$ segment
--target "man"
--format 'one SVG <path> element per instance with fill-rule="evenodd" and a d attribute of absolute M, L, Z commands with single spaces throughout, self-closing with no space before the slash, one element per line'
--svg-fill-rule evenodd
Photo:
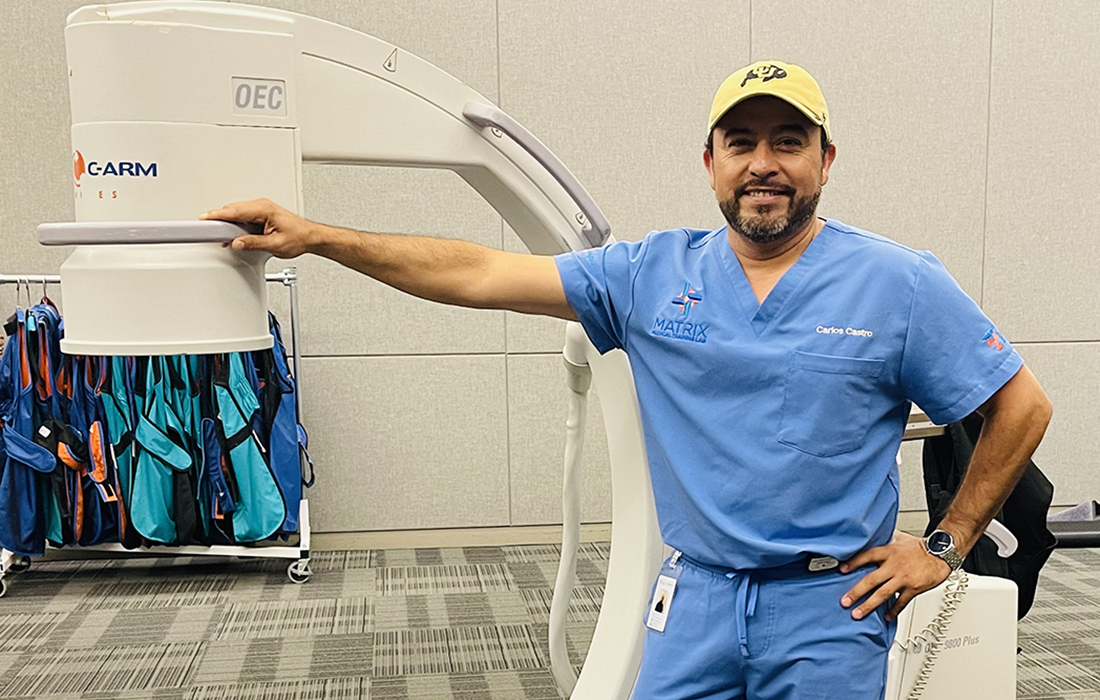
<path fill-rule="evenodd" d="M 727 225 L 712 231 L 681 229 L 650 234 L 643 240 L 549 258 L 509 254 L 460 242 L 360 233 L 309 223 L 264 200 L 231 205 L 205 216 L 265 223 L 265 236 L 238 238 L 232 246 L 291 257 L 307 252 L 323 255 L 410 293 L 445 303 L 543 314 L 580 321 L 599 351 L 622 347 L 632 359 L 663 540 L 676 549 L 656 589 L 635 699 L 881 699 L 894 620 L 912 597 L 941 583 L 965 556 L 1008 494 L 1050 421 L 1051 405 L 1023 361 L 933 256 L 814 214 L 835 157 L 823 95 L 814 79 L 798 66 L 762 61 L 735 72 L 720 87 L 713 102 L 703 160 Z M 939 423 L 953 422 L 976 410 L 986 418 L 968 475 L 940 530 L 927 541 L 894 531 L 898 502 L 896 453 L 913 400 Z"/>

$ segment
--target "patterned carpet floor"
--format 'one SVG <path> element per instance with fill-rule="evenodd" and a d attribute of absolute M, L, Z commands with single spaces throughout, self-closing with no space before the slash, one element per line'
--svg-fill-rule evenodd
<path fill-rule="evenodd" d="M 9 591 L 0 601 L 0 698 L 64 698 L 192 700 L 222 698 L 255 700 L 557 700 L 560 696 L 550 675 L 547 642 L 548 614 L 558 558 L 556 546 L 497 547 L 314 553 L 311 581 L 299 586 L 288 582 L 285 560 L 190 557 L 35 561 L 30 571 L 8 577 Z M 1031 700 L 1100 700 L 1100 550 L 1060 550 L 1047 565 L 1033 612 L 1020 624 L 1019 698 Z M 592 636 L 607 573 L 608 543 L 582 544 L 576 591 L 568 625 L 569 652 L 578 669 Z"/>

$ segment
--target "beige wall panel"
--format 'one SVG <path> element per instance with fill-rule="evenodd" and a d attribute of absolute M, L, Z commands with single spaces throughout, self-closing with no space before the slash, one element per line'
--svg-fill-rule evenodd
<path fill-rule="evenodd" d="M 44 221 L 73 221 L 71 151 L 67 69 L 63 33 L 66 17 L 73 10 L 86 3 L 74 0 L 12 1 L 0 3 L 0 77 L 0 161 L 6 165 L 0 173 L 0 273 L 56 274 L 69 250 L 38 246 L 35 227 Z"/>
<path fill-rule="evenodd" d="M 1100 500 L 1100 452 L 1097 448 L 1096 398 L 1100 393 L 1100 342 L 1077 343 L 1029 344 L 1016 346 L 1040 382 L 1054 406 L 1054 415 L 1045 437 L 1035 454 L 1034 461 L 1055 485 L 1054 504 L 1074 504 L 1088 500 Z"/>
<path fill-rule="evenodd" d="M 565 447 L 565 427 L 570 393 L 566 385 L 566 373 L 560 355 L 533 355 L 508 357 L 508 390 L 512 525 L 555 524 L 562 522 L 562 482 Z M 598 398 L 593 390 L 589 395 L 587 422 L 583 447 L 581 512 L 582 522 L 606 522 L 611 520 L 610 467 L 602 411 Z"/>
<path fill-rule="evenodd" d="M 308 493 L 315 530 L 325 532 L 508 525 L 509 519 L 505 363 L 503 357 L 450 357 L 327 358 L 303 360 L 302 383 L 303 411 L 317 474 L 316 486 Z"/>
<path fill-rule="evenodd" d="M 752 11 L 752 59 L 776 58 L 803 65 L 819 80 L 829 105 L 833 137 L 838 146 L 837 159 L 822 198 L 821 213 L 882 234 L 913 247 L 932 249 L 970 295 L 980 300 L 981 281 L 990 22 L 990 1 L 908 0 L 880 3 L 851 0 L 754 0 Z"/>
<path fill-rule="evenodd" d="M 701 161 L 706 119 L 715 88 L 731 70 L 748 60 L 748 0 L 713 0 L 687 5 L 676 3 L 645 3 L 608 0 L 570 4 L 566 10 L 561 3 L 499 0 L 501 106 L 551 148 L 581 181 L 607 216 L 617 239 L 637 240 L 650 230 L 683 226 L 713 227 L 722 223 Z"/>
<path fill-rule="evenodd" d="M 1100 316 L 1097 312 L 1100 295 L 1100 258 L 1095 253 L 1096 221 L 1100 216 L 1100 203 L 1093 193 L 1100 178 L 1100 116 L 1096 97 L 1100 92 L 1100 5 L 1092 0 L 1077 0 L 1049 6 L 1018 0 L 996 2 L 992 70 L 988 215 L 985 298 L 987 309 L 1013 341 L 1090 340 L 1100 339 Z"/>
<path fill-rule="evenodd" d="M 900 492 L 900 510 L 918 510 L 923 511 L 927 509 L 923 476 L 922 455 L 923 441 L 903 441 L 901 449 L 902 463 L 899 468 L 901 485 Z"/>
<path fill-rule="evenodd" d="M 508 353 L 560 353 L 564 345 L 565 337 L 566 321 L 550 317 L 528 315 L 509 312 L 506 315 L 507 339 Z"/>
<path fill-rule="evenodd" d="M 301 276 L 302 342 L 306 355 L 336 355 L 504 352 L 504 320 L 502 312 L 460 309 L 413 298 L 327 260 L 305 255 L 296 261 Z M 311 219 L 361 230 L 424 234 L 463 239 L 498 249 L 501 243 L 500 218 L 482 198 L 455 174 L 443 171 L 306 164 L 303 168 L 305 213 Z"/>

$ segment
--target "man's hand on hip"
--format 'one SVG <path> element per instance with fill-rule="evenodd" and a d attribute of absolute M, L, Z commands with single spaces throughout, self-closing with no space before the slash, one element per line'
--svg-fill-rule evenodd
<path fill-rule="evenodd" d="M 898 598 L 886 615 L 887 620 L 894 620 L 915 596 L 940 584 L 950 575 L 951 571 L 947 563 L 927 551 L 923 539 L 899 531 L 889 544 L 861 552 L 840 566 L 843 574 L 868 564 L 878 564 L 877 568 L 863 577 L 841 600 L 841 606 L 848 608 L 859 603 L 852 611 L 852 618 L 861 619 L 897 594 Z"/>

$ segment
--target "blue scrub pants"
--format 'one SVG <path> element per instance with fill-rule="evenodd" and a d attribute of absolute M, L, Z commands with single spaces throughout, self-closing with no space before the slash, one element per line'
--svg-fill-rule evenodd
<path fill-rule="evenodd" d="M 641 670 L 631 700 L 881 700 L 885 690 L 888 652 L 894 637 L 896 623 L 885 621 L 886 603 L 860 621 L 851 618 L 850 609 L 841 608 L 840 599 L 872 566 L 843 575 L 836 569 L 826 572 L 809 573 L 803 565 L 751 572 L 720 571 L 680 558 L 682 566 L 663 634 L 647 629 Z"/>

